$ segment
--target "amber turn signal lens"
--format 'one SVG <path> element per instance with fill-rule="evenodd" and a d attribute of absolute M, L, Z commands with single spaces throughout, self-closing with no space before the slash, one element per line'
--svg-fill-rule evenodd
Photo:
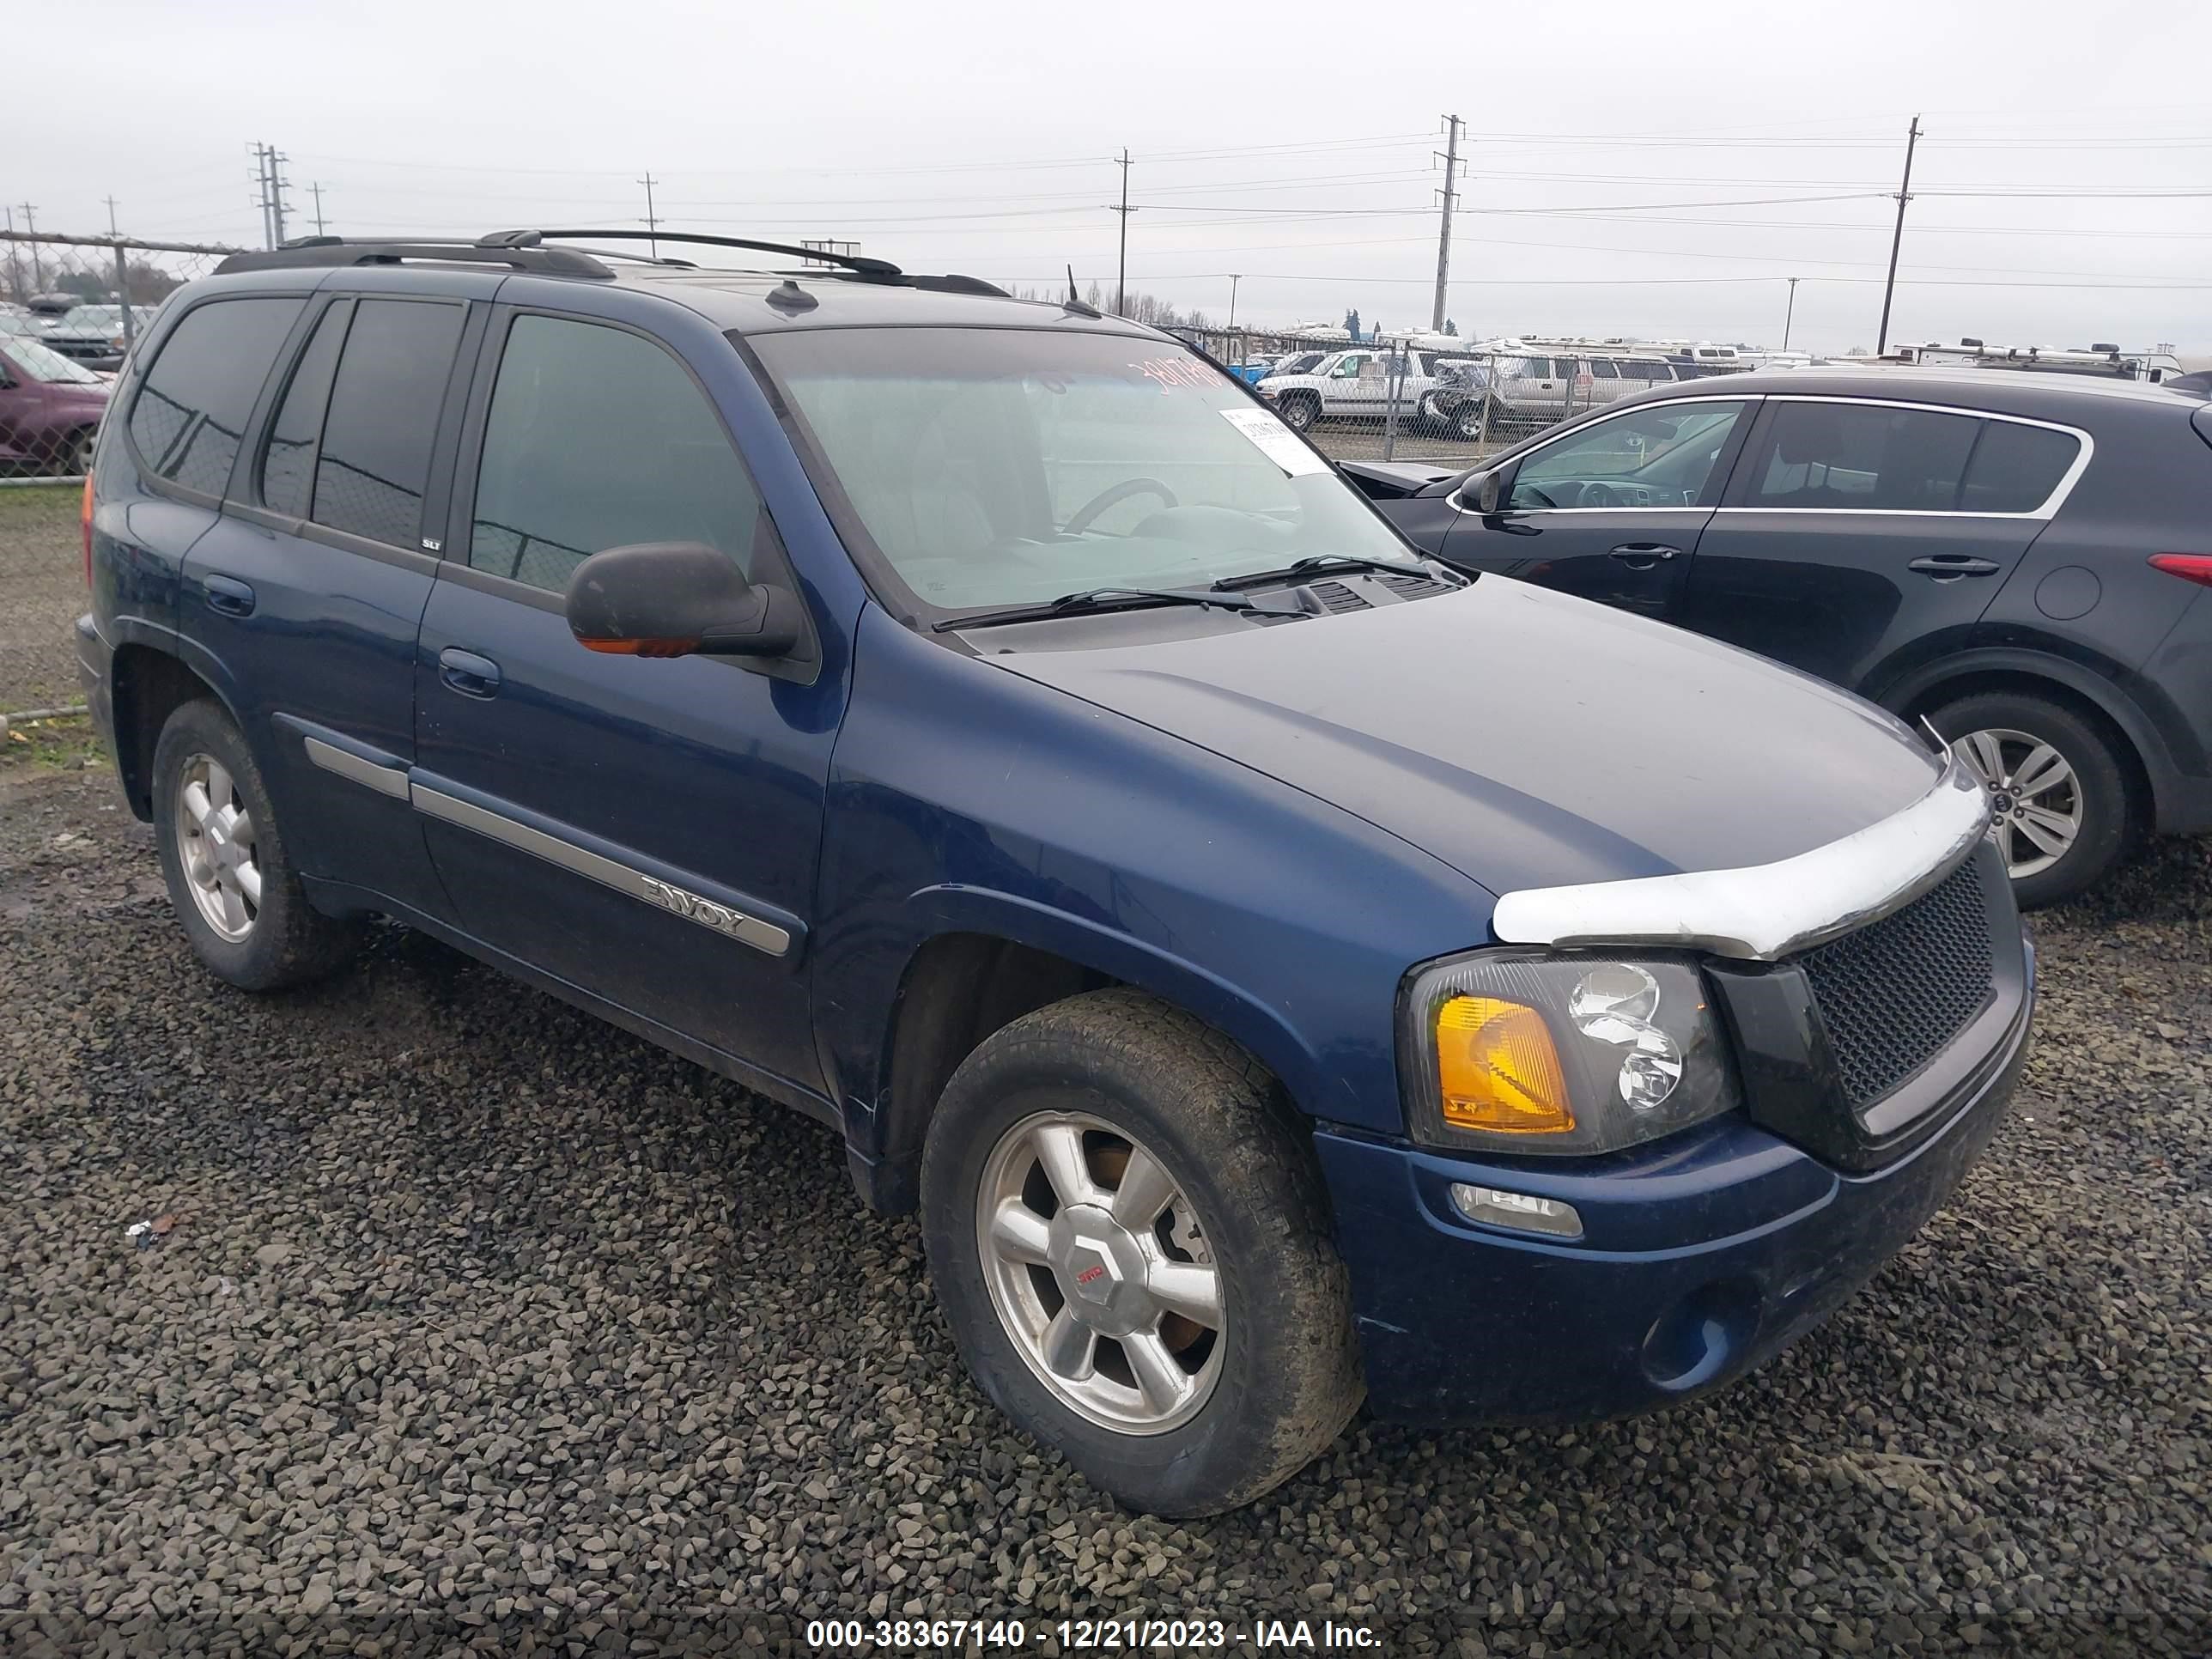
<path fill-rule="evenodd" d="M 1435 1034 L 1443 1121 L 1453 1127 L 1497 1133 L 1542 1134 L 1571 1132 L 1575 1125 L 1560 1060 L 1547 1024 L 1539 1011 L 1522 1004 L 1483 996 L 1455 995 L 1444 1001 L 1437 1011 Z"/>

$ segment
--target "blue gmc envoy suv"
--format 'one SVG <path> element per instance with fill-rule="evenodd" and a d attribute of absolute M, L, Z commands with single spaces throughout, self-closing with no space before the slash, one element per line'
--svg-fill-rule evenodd
<path fill-rule="evenodd" d="M 772 254 L 763 272 L 627 252 L 643 233 L 516 231 L 469 242 L 310 242 L 240 257 L 172 296 L 125 370 L 86 491 L 82 674 L 133 810 L 151 821 L 180 923 L 214 975 L 255 991 L 332 971 L 378 915 L 420 929 L 835 1127 L 868 1203 L 921 1214 L 933 1283 L 965 1363 L 1006 1414 L 1130 1506 L 1187 1516 L 1250 1501 L 1314 1457 L 1359 1406 L 1413 1420 L 1576 1420 L 1662 1407 L 1740 1376 L 1833 1309 L 1942 1203 L 2002 1117 L 2027 1041 L 2034 977 L 1980 782 L 1963 763 L 1869 703 L 1736 649 L 1560 593 L 1425 560 L 1242 383 L 1170 337 L 1081 305 L 1015 301 L 984 283 L 727 238 L 658 238 Z"/>

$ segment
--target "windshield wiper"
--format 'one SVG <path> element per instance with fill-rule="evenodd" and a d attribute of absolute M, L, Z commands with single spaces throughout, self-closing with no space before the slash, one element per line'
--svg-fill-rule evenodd
<path fill-rule="evenodd" d="M 1433 578 L 1433 572 L 1426 564 L 1382 559 L 1348 554 L 1328 554 L 1303 557 L 1285 567 L 1222 578 L 1211 585 L 1215 592 L 1231 592 L 1301 576 L 1327 569 L 1369 570 Z"/>
<path fill-rule="evenodd" d="M 951 631 L 1170 604 L 1179 604 L 1273 616 L 1301 616 L 1306 613 L 1296 606 L 1265 605 L 1226 591 L 1176 588 L 1151 588 L 1111 586 L 1069 593 L 1047 602 L 968 616 L 948 617 L 933 624 L 933 631 Z"/>

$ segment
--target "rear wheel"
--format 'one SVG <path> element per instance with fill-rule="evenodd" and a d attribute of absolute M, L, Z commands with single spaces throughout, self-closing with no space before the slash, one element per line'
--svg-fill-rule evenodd
<path fill-rule="evenodd" d="M 1312 1151 L 1261 1067 L 1218 1033 L 1147 996 L 1119 988 L 1073 998 L 1022 1018 L 986 1041 L 955 1073 L 929 1126 L 922 1175 L 922 1221 L 933 1282 L 966 1363 L 988 1395 L 1030 1436 L 1062 1454 L 1094 1484 L 1133 1508 L 1168 1516 L 1206 1515 L 1250 1501 L 1304 1467 L 1347 1422 L 1364 1391 L 1353 1349 L 1347 1275 L 1334 1248 Z"/>
<path fill-rule="evenodd" d="M 2027 908 L 2075 896 L 2106 874 L 2125 850 L 2132 828 L 2126 771 L 2109 738 L 2074 710 L 2051 700 L 2026 693 L 1995 692 L 1966 696 L 1931 712 L 1930 721 L 1981 781 L 1990 795 L 1998 839 L 2019 902 Z"/>
<path fill-rule="evenodd" d="M 218 704 L 205 699 L 183 704 L 170 715 L 156 744 L 154 763 L 155 824 L 159 854 L 172 901 L 196 953 L 216 975 L 243 989 L 274 990 L 322 976 L 344 963 L 360 939 L 360 925 L 328 917 L 312 908 L 289 858 L 257 766 L 239 730 Z"/>

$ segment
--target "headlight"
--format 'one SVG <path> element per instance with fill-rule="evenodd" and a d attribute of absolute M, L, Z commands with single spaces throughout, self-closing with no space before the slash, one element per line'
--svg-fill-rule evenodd
<path fill-rule="evenodd" d="M 1680 957 L 1499 950 L 1447 959 L 1416 972 L 1401 1000 L 1400 1044 L 1413 1132 L 1426 1143 L 1529 1154 L 1592 1154 L 1632 1146 L 1727 1111 L 1738 1103 L 1727 1051 L 1695 963 Z"/>

